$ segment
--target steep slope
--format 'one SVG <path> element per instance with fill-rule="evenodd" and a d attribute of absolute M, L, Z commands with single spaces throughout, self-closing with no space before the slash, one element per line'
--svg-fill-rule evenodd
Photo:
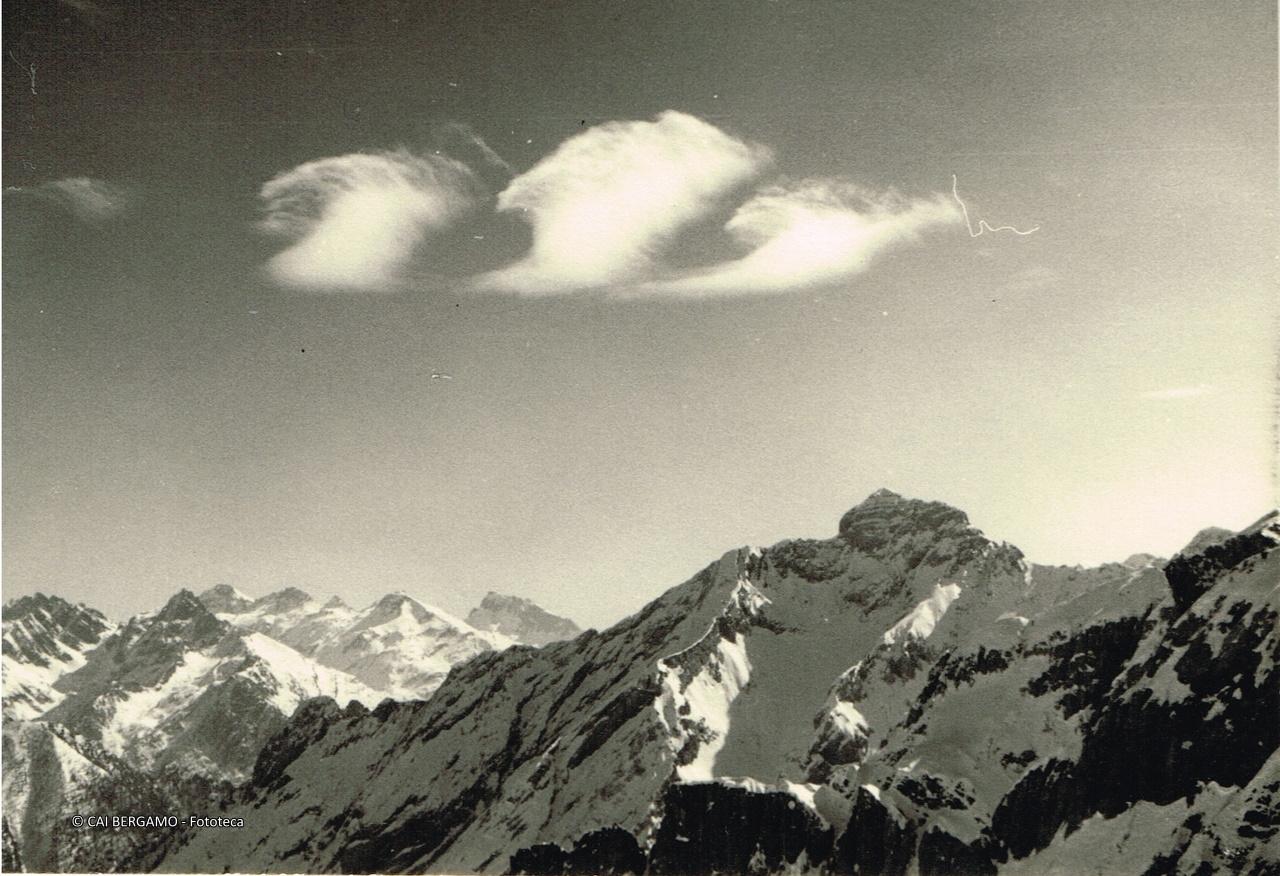
<path fill-rule="evenodd" d="M 573 621 L 548 612 L 533 602 L 519 597 L 499 594 L 491 591 L 484 597 L 479 606 L 471 610 L 466 619 L 467 624 L 477 629 L 501 634 L 520 644 L 539 646 L 552 642 L 572 639 L 582 631 Z"/>
<path fill-rule="evenodd" d="M 114 625 L 99 612 L 84 605 L 74 605 L 58 597 L 33 594 L 5 604 L 3 612 L 3 712 L 5 720 L 35 718 L 57 704 L 63 697 L 54 686 L 62 676 L 83 666 L 86 654 L 112 632 Z"/>
<path fill-rule="evenodd" d="M 196 812 L 228 793 L 229 788 L 191 777 L 141 771 L 86 740 L 48 723 L 11 720 L 5 722 L 3 734 L 3 795 L 6 871 L 61 872 L 106 872 L 147 852 L 163 834 L 153 829 L 121 830 L 105 827 L 76 827 L 70 819 L 74 815 L 170 814 Z"/>
<path fill-rule="evenodd" d="M 715 777 L 745 776 L 769 782 L 810 780 L 806 764 L 814 736 L 813 717 L 829 703 L 833 681 L 892 638 L 894 651 L 925 638 L 904 627 L 904 620 L 942 594 L 943 602 L 936 605 L 939 616 L 948 609 L 964 620 L 986 610 L 991 597 L 1019 591 L 1025 579 L 1025 565 L 1018 549 L 990 541 L 970 525 L 964 513 L 943 504 L 912 500 L 882 489 L 843 516 L 836 539 L 787 541 L 763 551 L 760 588 L 770 598 L 766 626 L 751 636 L 750 653 L 757 668 L 749 688 L 733 704 L 731 719 L 734 729 L 716 763 Z M 905 676 L 914 674 L 907 661 L 899 661 L 893 670 Z"/>
<path fill-rule="evenodd" d="M 368 716 L 334 717 L 299 753 L 264 782 L 255 781 L 236 806 L 255 812 L 256 832 L 233 843 L 212 835 L 197 835 L 163 863 L 170 869 L 314 869 L 505 870 L 513 853 L 550 844 L 566 850 L 600 829 L 619 828 L 606 845 L 627 836 L 635 848 L 677 849 L 675 808 L 721 794 L 763 801 L 760 817 L 779 805 L 819 832 L 827 827 L 814 808 L 815 784 L 801 781 L 813 733 L 811 717 L 824 706 L 834 679 L 942 586 L 964 592 L 950 612 L 985 616 L 981 596 L 1025 587 L 1026 569 L 1017 550 L 985 539 L 956 509 L 879 492 L 849 514 L 833 540 L 788 542 L 766 550 L 736 550 L 615 627 L 535 650 L 518 647 L 458 666 L 428 703 L 384 705 Z M 821 840 L 776 850 L 777 861 L 818 852 Z M 904 640 L 925 621 L 900 629 Z M 670 852 L 667 866 L 679 867 L 679 855 Z"/>
<path fill-rule="evenodd" d="M 426 698 L 438 687 L 452 667 L 488 650 L 508 647 L 513 641 L 499 633 L 480 631 L 437 608 L 430 607 L 403 593 L 388 594 L 363 610 L 352 609 L 336 597 L 323 604 L 301 590 L 291 587 L 247 604 L 228 600 L 226 590 L 217 587 L 199 596 L 206 605 L 223 607 L 217 617 L 243 629 L 256 631 L 284 643 L 317 662 L 355 677 L 367 686 L 398 700 Z"/>
<path fill-rule="evenodd" d="M 1280 736 L 1280 604 L 1280 527 L 1271 516 L 1245 532 L 1168 563 L 1145 557 L 1092 569 L 1028 566 L 1016 549 L 987 540 L 954 508 L 879 492 L 848 513 L 835 538 L 734 551 L 619 625 L 566 642 L 486 654 L 455 668 L 429 702 L 382 705 L 370 714 L 315 700 L 272 740 L 248 783 L 224 806 L 254 823 L 235 839 L 206 832 L 183 837 L 160 864 L 166 870 L 661 873 L 804 871 L 898 874 L 1052 872 L 1069 860 L 1105 873 L 1104 843 L 1135 873 L 1274 872 L 1275 753 Z"/>
<path fill-rule="evenodd" d="M 157 613 L 132 619 L 90 653 L 82 667 L 58 680 L 58 688 L 66 698 L 41 718 L 66 729 L 143 770 L 175 765 L 183 771 L 236 780 L 246 777 L 260 748 L 303 700 L 320 694 L 375 704 L 384 696 L 342 673 L 316 663 L 268 637 L 239 629 L 216 618 L 190 592 L 180 591 Z"/>
<path fill-rule="evenodd" d="M 543 839 L 566 842 L 604 823 L 620 824 L 631 834 L 642 834 L 655 823 L 654 805 L 680 759 L 693 760 L 700 745 L 700 717 L 691 708 L 676 727 L 665 727 L 656 706 L 664 691 L 656 665 L 661 658 L 684 653 L 676 668 L 691 680 L 698 657 L 753 623 L 747 580 L 752 558 L 737 550 L 607 632 L 533 649 L 521 646 L 485 654 L 455 668 L 437 694 L 425 702 L 385 703 L 367 716 L 341 716 L 334 707 L 323 725 L 296 719 L 272 745 L 293 752 L 256 777 L 229 811 L 254 811 L 252 823 L 235 839 L 201 832 L 162 862 L 163 870 L 221 870 L 226 864 L 244 870 L 368 869 L 505 870 L 512 851 Z M 293 749 L 286 743 L 292 733 L 307 741 Z"/>
<path fill-rule="evenodd" d="M 1108 872 L 1115 862 L 1098 853 L 1099 842 L 1125 858 L 1127 872 L 1169 872 L 1172 860 L 1194 872 L 1203 849 L 1187 837 L 1200 835 L 1208 813 L 1231 820 L 1224 801 L 1244 792 L 1240 811 L 1255 811 L 1266 788 L 1249 790 L 1280 741 L 1280 678 L 1275 671 L 1280 557 L 1265 525 L 1194 557 L 1176 557 L 1161 575 L 1148 567 L 1120 583 L 1104 583 L 1036 615 L 1014 635 L 971 642 L 942 656 L 930 671 L 928 682 L 906 717 L 890 730 L 884 745 L 838 773 L 824 792 L 847 801 L 851 815 L 834 857 L 839 872 L 921 873 L 994 872 L 999 865 L 1013 872 L 1052 872 L 1072 859 L 1071 872 Z M 1233 841 L 1240 859 L 1265 860 L 1258 842 L 1241 832 Z"/>

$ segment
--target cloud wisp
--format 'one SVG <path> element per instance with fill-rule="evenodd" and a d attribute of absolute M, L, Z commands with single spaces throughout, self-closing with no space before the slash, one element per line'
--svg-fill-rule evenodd
<path fill-rule="evenodd" d="M 90 224 L 101 224 L 117 217 L 126 211 L 134 199 L 132 192 L 123 186 L 100 179 L 88 177 L 69 177 L 30 187 L 11 187 L 8 191 L 28 195 L 66 210 L 83 222 Z"/>
<path fill-rule="evenodd" d="M 518 174 L 467 125 L 447 122 L 436 131 L 470 156 L 480 173 L 439 151 L 425 156 L 403 151 L 344 155 L 306 163 L 267 182 L 259 192 L 266 212 L 260 227 L 289 241 L 287 247 L 268 262 L 269 272 L 283 285 L 316 290 L 377 291 L 416 287 L 410 276 L 431 276 L 430 265 L 423 265 L 424 243 L 490 200 L 481 173 L 502 170 L 495 210 L 527 224 L 532 240 L 524 254 L 506 265 L 471 275 L 464 283 L 471 291 L 533 296 L 591 293 L 616 297 L 695 298 L 768 295 L 845 282 L 863 272 L 890 247 L 919 241 L 928 229 L 968 221 L 963 203 L 939 193 L 920 199 L 868 188 L 843 177 L 762 180 L 774 160 L 769 148 L 738 138 L 699 118 L 668 110 L 647 121 L 612 121 L 576 133 L 528 170 Z M 673 251 L 682 234 L 704 249 L 727 235 L 726 255 L 700 267 L 678 267 Z"/>
<path fill-rule="evenodd" d="M 930 199 L 906 199 L 892 192 L 875 192 L 845 179 L 826 178 L 779 183 L 760 190 L 738 209 L 724 227 L 737 241 L 751 249 L 745 256 L 661 281 L 643 284 L 623 294 L 689 297 L 708 297 L 773 294 L 843 281 L 867 270 L 875 257 L 893 245 L 918 240 L 924 231 L 934 226 L 955 223 L 962 219 L 958 209 L 941 195 Z"/>
<path fill-rule="evenodd" d="M 259 227 L 292 243 L 268 262 L 269 273 L 281 284 L 304 289 L 374 291 L 393 289 L 401 285 L 401 270 L 410 263 L 428 236 L 453 224 L 477 205 L 479 198 L 473 174 L 464 164 L 439 156 L 420 156 L 403 151 L 351 154 L 312 161 L 268 180 L 259 192 L 265 211 Z"/>
<path fill-rule="evenodd" d="M 446 141 L 459 143 L 464 150 L 473 150 L 485 164 L 500 170 L 510 177 L 516 174 L 514 167 L 486 142 L 469 124 L 453 121 L 438 125 L 438 136 Z M 441 146 L 447 151 L 452 152 L 447 146 Z"/>
<path fill-rule="evenodd" d="M 534 295 L 560 294 L 638 282 L 655 274 L 657 255 L 676 233 L 721 206 L 728 196 L 757 177 L 772 159 L 768 148 L 736 139 L 708 123 L 683 113 L 668 110 L 651 121 L 609 122 L 573 136 L 528 171 L 516 177 L 498 197 L 498 210 L 521 215 L 533 229 L 532 249 L 518 262 L 476 278 L 478 288 Z"/>

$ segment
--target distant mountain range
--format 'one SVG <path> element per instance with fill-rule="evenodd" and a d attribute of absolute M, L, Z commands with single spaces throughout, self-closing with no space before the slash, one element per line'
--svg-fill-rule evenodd
<path fill-rule="evenodd" d="M 194 779 L 200 788 L 249 780 L 260 752 L 303 701 L 323 696 L 369 709 L 388 699 L 407 700 L 430 697 L 453 666 L 481 653 L 514 646 L 522 632 L 572 636 L 578 627 L 524 600 L 504 601 L 505 611 L 481 630 L 401 593 L 389 594 L 363 610 L 352 609 L 336 598 L 323 603 L 292 587 L 255 600 L 224 584 L 197 595 L 182 589 L 160 609 L 115 626 L 95 609 L 38 593 L 5 605 L 3 647 L 5 759 L 5 829 L 24 865 L 49 870 L 67 869 L 72 861 L 44 836 L 51 821 L 41 786 L 55 787 L 70 801 L 127 777 L 133 786 L 147 786 L 143 798 L 166 800 L 166 788 L 157 786 Z M 97 864 L 101 850 L 80 850 L 82 834 L 70 837 L 69 851 Z"/>
<path fill-rule="evenodd" d="M 833 537 L 734 550 L 608 630 L 582 632 L 524 600 L 490 594 L 463 622 L 397 593 L 359 611 L 290 589 L 256 600 L 222 586 L 198 596 L 181 591 L 161 610 L 114 628 L 96 612 L 49 597 L 27 597 L 5 607 L 5 868 L 265 872 L 630 873 L 1037 874 L 1276 874 L 1280 846 L 1280 516 L 1273 512 L 1243 531 L 1206 530 L 1169 561 L 1143 554 L 1094 568 L 1032 565 L 1014 546 L 988 539 L 956 508 L 879 491 L 844 515 Z M 123 807 L 167 813 L 166 806 L 244 820 L 235 831 L 74 832 L 63 827 L 70 813 Z"/>

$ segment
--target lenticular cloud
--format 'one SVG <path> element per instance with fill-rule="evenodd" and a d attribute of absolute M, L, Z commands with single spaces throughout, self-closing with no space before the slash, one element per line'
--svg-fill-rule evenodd
<path fill-rule="evenodd" d="M 336 156 L 303 164 L 266 182 L 260 192 L 266 214 L 259 225 L 265 230 L 291 240 L 291 245 L 271 259 L 268 269 L 281 284 L 310 289 L 346 289 L 372 291 L 396 287 L 403 267 L 410 262 L 427 236 L 448 226 L 474 207 L 478 200 L 472 172 L 460 163 L 438 156 L 417 156 L 405 151 Z"/>
<path fill-rule="evenodd" d="M 893 193 L 875 192 L 846 180 L 827 178 L 781 183 L 761 189 L 738 209 L 724 227 L 749 250 L 744 256 L 643 286 L 631 293 L 685 297 L 701 297 L 775 293 L 842 281 L 865 271 L 875 257 L 892 245 L 918 239 L 921 233 L 932 226 L 956 222 L 961 218 L 955 206 L 940 195 L 927 199 L 905 199 Z"/>
<path fill-rule="evenodd" d="M 652 274 L 657 253 L 678 231 L 709 213 L 737 189 L 752 181 L 771 160 L 767 148 L 739 140 L 694 116 L 668 110 L 651 121 L 608 122 L 573 136 L 524 174 L 518 175 L 498 197 L 498 210 L 519 214 L 532 226 L 532 248 L 521 261 L 478 278 L 481 287 L 527 294 L 550 294 L 638 281 Z"/>

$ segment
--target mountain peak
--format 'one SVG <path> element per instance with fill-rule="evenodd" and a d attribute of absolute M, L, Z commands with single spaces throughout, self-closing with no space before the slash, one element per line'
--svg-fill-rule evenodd
<path fill-rule="evenodd" d="M 252 604 L 256 606 L 265 606 L 278 611 L 298 607 L 312 601 L 314 597 L 297 587 L 289 586 L 264 596 Z"/>
<path fill-rule="evenodd" d="M 171 597 L 154 618 L 159 621 L 187 621 L 209 613 L 209 611 L 196 595 L 184 587 Z"/>
<path fill-rule="evenodd" d="M 65 611 L 73 609 L 73 605 L 60 597 L 37 592 L 14 599 L 5 604 L 3 608 L 3 614 L 6 621 L 19 619 L 40 610 L 52 611 Z"/>
<path fill-rule="evenodd" d="M 1178 553 L 1184 556 L 1194 556 L 1202 553 L 1210 547 L 1225 542 L 1236 534 L 1232 531 L 1224 528 L 1211 526 L 1200 530 Z"/>
<path fill-rule="evenodd" d="M 416 599 L 403 591 L 398 590 L 387 593 L 378 600 L 377 605 L 389 607 L 397 607 L 405 604 L 422 606 L 422 604 Z"/>
<path fill-rule="evenodd" d="M 548 612 L 527 598 L 489 591 L 478 606 L 468 614 L 466 622 L 475 628 L 504 635 L 520 643 L 539 646 L 549 643 L 575 638 L 582 630 L 572 621 Z"/>
<path fill-rule="evenodd" d="M 838 533 L 856 547 L 868 552 L 874 552 L 905 536 L 922 533 L 949 534 L 968 529 L 969 523 L 967 515 L 958 509 L 941 502 L 907 498 L 887 489 L 879 489 L 841 517 Z"/>
<path fill-rule="evenodd" d="M 230 613 L 235 614 L 245 611 L 253 604 L 254 600 L 229 584 L 219 584 L 199 594 L 198 598 L 203 605 L 214 613 Z"/>
<path fill-rule="evenodd" d="M 1163 562 L 1161 558 L 1149 553 L 1142 552 L 1133 554 L 1124 560 L 1121 565 L 1127 568 L 1135 571 L 1149 566 L 1161 564 Z"/>
<path fill-rule="evenodd" d="M 61 695 L 52 690 L 52 683 L 60 672 L 78 664 L 83 653 L 101 641 L 115 627 L 100 612 L 82 604 L 73 604 L 59 597 L 36 593 L 12 601 L 4 607 L 3 652 L 5 665 L 4 710 L 6 722 L 10 717 L 33 718 L 58 701 Z"/>
<path fill-rule="evenodd" d="M 1258 533 L 1271 534 L 1273 535 L 1280 531 L 1280 509 L 1273 509 L 1265 514 L 1255 522 L 1245 529 L 1242 533 L 1251 534 Z"/>
<path fill-rule="evenodd" d="M 492 609 L 511 606 L 530 607 L 537 607 L 535 603 L 528 599 L 510 594 L 504 594 L 491 590 L 486 593 L 480 603 L 480 607 Z"/>
<path fill-rule="evenodd" d="M 382 596 L 372 607 L 369 612 L 369 619 L 381 622 L 402 614 L 407 607 L 409 615 L 419 622 L 425 622 L 434 616 L 447 621 L 442 612 L 427 606 L 415 598 L 402 591 L 393 591 Z"/>

